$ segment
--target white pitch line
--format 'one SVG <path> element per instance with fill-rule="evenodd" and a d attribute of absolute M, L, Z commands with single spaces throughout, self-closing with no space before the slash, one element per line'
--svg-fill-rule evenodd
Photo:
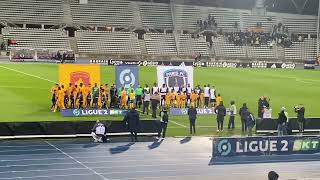
<path fill-rule="evenodd" d="M 188 127 L 184 125 L 172 120 L 168 121 L 171 122 L 174 124 L 178 125 L 182 127 L 186 128 Z"/>
<path fill-rule="evenodd" d="M 35 75 L 31 74 L 21 71 L 7 67 L 0 65 L 0 67 L 5 69 L 9 70 L 22 74 L 32 77 L 43 80 L 54 83 L 58 83 L 56 82 L 45 78 Z"/>
<path fill-rule="evenodd" d="M 106 177 L 101 174 L 100 174 L 91 168 L 90 168 L 84 164 L 73 157 L 67 153 L 63 151 L 54 145 L 47 141 L 45 141 L 46 143 L 62 153 L 63 154 L 70 158 L 76 162 L 92 172 L 97 175 L 101 177 L 102 179 L 107 180 L 108 180 Z"/>
<path fill-rule="evenodd" d="M 16 86 L 0 86 L 0 88 L 6 88 L 21 89 L 33 89 L 44 90 L 48 90 L 48 88 L 44 88 L 32 87 Z"/>

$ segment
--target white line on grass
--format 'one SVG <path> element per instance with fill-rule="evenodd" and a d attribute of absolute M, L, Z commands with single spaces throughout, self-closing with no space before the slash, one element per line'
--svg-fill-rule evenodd
<path fill-rule="evenodd" d="M 31 74 L 21 71 L 7 67 L 0 65 L 0 67 L 5 69 L 9 70 L 22 74 L 32 77 L 43 80 L 54 83 L 58 83 L 56 82 L 45 78 L 35 75 Z"/>
<path fill-rule="evenodd" d="M 43 88 L 35 87 L 31 87 L 17 86 L 0 86 L 0 88 L 6 88 L 21 89 L 33 89 L 44 90 L 48 90 L 48 88 Z"/>
<path fill-rule="evenodd" d="M 188 127 L 184 125 L 172 120 L 169 121 L 172 122 L 174 124 L 178 125 L 182 127 L 186 128 Z"/>
<path fill-rule="evenodd" d="M 109 180 L 101 174 L 100 174 L 91 168 L 90 168 L 84 164 L 73 157 L 67 153 L 63 151 L 54 145 L 47 141 L 45 141 L 47 144 L 59 151 L 63 154 L 76 162 L 90 171 L 99 176 L 103 179 L 105 180 Z"/>

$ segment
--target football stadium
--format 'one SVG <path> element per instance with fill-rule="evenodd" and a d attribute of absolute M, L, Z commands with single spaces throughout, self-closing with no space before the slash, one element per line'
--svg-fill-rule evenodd
<path fill-rule="evenodd" d="M 320 116 L 318 100 L 320 89 L 320 1 L 316 0 L 50 0 L 1 0 L 0 5 L 0 153 L 0 180 L 18 179 L 45 180 L 84 180 L 161 179 L 184 180 L 203 179 L 232 180 L 241 178 L 251 180 L 313 180 L 320 179 L 318 170 L 320 166 Z"/>

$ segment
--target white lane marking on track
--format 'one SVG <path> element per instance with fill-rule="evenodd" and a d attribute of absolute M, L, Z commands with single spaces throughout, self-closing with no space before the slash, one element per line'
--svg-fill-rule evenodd
<path fill-rule="evenodd" d="M 30 161 L 39 161 L 56 160 L 61 160 L 70 159 L 68 158 L 44 158 L 26 159 L 22 159 L 18 158 L 20 159 L 9 160 L 11 159 L 1 160 L 1 162 L 13 162 Z M 109 158 L 113 155 L 102 155 L 104 156 L 99 156 L 81 157 L 76 157 L 74 158 L 81 159 L 85 159 L 102 158 Z M 153 156 L 155 155 L 159 157 L 168 157 L 167 153 L 161 153 L 157 152 L 156 154 L 149 154 L 149 155 Z M 121 155 L 121 157 L 128 158 L 138 157 L 139 158 L 142 156 L 140 155 Z M 199 152 L 191 153 L 185 152 L 182 154 L 187 155 L 195 155 L 200 156 Z M 201 158 L 199 157 L 200 160 L 203 156 L 203 158 L 207 158 L 207 154 L 201 154 Z M 138 161 L 142 159 L 137 160 L 133 159 L 126 159 L 126 161 Z M 103 161 L 106 162 L 120 162 L 117 160 L 113 160 L 115 161 Z M 147 155 L 147 154 L 143 154 L 143 157 L 146 157 Z M 117 157 L 113 157 L 116 158 L 120 158 L 119 156 Z M 177 155 L 174 157 L 178 157 Z M 60 152 L 59 154 L 61 154 Z"/>
<path fill-rule="evenodd" d="M 167 166 L 178 166 L 182 164 L 174 163 L 164 163 L 162 164 L 142 164 L 132 165 L 114 166 L 99 166 L 93 167 L 91 168 L 98 169 L 104 169 L 121 168 L 126 168 L 143 167 L 150 167 Z M 35 172 L 52 171 L 57 171 L 72 170 L 76 170 L 87 169 L 84 167 L 80 168 L 73 168 L 55 169 L 36 169 L 32 170 L 18 171 L 6 171 L 0 172 L 0 174 L 11 173 L 20 173 Z M 183 163 L 183 165 L 204 165 L 204 163 Z M 30 168 L 32 166 L 31 164 Z"/>
<path fill-rule="evenodd" d="M 184 125 L 172 120 L 169 121 L 172 122 L 174 124 L 178 125 L 182 127 L 186 128 L 188 127 Z"/>
<path fill-rule="evenodd" d="M 74 152 L 72 153 L 68 153 L 74 155 L 90 154 L 99 154 L 96 152 Z M 12 155 L 0 155 L 1 158 L 3 156 L 8 157 L 15 157 L 26 156 L 24 155 L 14 155 L 10 154 Z M 48 153 L 36 153 L 38 154 L 34 153 L 36 154 L 28 154 L 29 156 L 32 155 L 48 155 Z M 193 152 L 185 152 L 182 154 L 197 154 L 198 152 L 197 153 Z M 50 153 L 50 155 L 58 155 L 62 153 L 60 153 Z M 143 150 L 136 150 L 134 151 L 145 152 L 144 150 Z M 166 153 L 161 153 L 164 154 Z M 129 155 L 128 157 L 130 157 Z M 111 154 L 110 155 L 111 157 Z M 126 156 L 127 158 L 127 155 Z"/>
<path fill-rule="evenodd" d="M 20 179 L 30 179 L 45 178 L 49 178 L 60 177 L 64 177 L 77 176 L 81 176 L 96 175 L 93 173 L 91 174 L 85 173 L 81 174 L 75 174 L 61 175 L 45 176 L 37 176 L 21 177 L 16 177 L 4 178 L 0 178 L 0 180 L 5 180 Z"/>
<path fill-rule="evenodd" d="M 37 166 L 43 166 L 60 165 L 73 165 L 78 163 L 43 163 L 41 164 L 24 164 L 10 165 L 0 166 L 0 168 L 18 167 L 22 167 Z M 111 163 L 122 162 L 118 160 L 109 160 L 107 161 L 96 161 L 92 162 L 88 161 L 83 161 L 82 163 L 90 164 L 103 163 Z M 130 160 L 126 159 L 125 162 L 141 162 L 139 161 L 145 162 L 145 159 L 143 159 L 139 158 L 141 159 Z M 205 157 L 197 158 L 189 158 L 187 159 L 198 160 L 208 160 L 209 156 Z M 158 159 L 154 159 L 154 158 L 151 160 L 161 160 L 164 158 Z M 92 156 L 91 158 L 93 158 Z"/>
<path fill-rule="evenodd" d="M 43 80 L 54 83 L 58 83 L 56 82 L 45 78 L 35 75 L 31 74 L 21 71 L 7 67 L 0 65 L 0 67 L 5 69 L 9 70 L 22 74 L 32 77 Z"/>
<path fill-rule="evenodd" d="M 67 153 L 63 151 L 54 145 L 47 141 L 45 141 L 46 143 L 62 153 L 63 154 L 67 156 L 76 162 L 81 165 L 95 174 L 99 176 L 105 180 L 108 180 L 106 177 L 101 174 L 100 174 L 91 168 L 90 168 L 84 164 L 73 157 Z"/>

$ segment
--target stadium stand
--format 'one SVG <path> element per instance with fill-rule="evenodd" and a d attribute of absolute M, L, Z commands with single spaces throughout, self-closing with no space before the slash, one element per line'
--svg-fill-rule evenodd
<path fill-rule="evenodd" d="M 76 35 L 77 39 L 78 50 L 80 54 L 90 53 L 103 54 L 141 54 L 141 52 L 139 44 L 138 39 L 135 33 L 127 32 L 107 32 L 99 31 L 101 32 L 87 31 L 77 31 Z"/>
<path fill-rule="evenodd" d="M 261 16 L 253 14 L 250 10 L 233 9 L 227 8 L 198 6 L 183 4 L 173 4 L 119 0 L 88 0 L 88 4 L 79 4 L 79 0 L 54 0 L 50 1 L 38 0 L 5 0 L 0 2 L 0 22 L 7 22 L 13 24 L 60 25 L 66 23 L 66 19 L 78 28 L 95 30 L 108 27 L 114 27 L 113 31 L 118 27 L 131 30 L 136 29 L 146 29 L 148 33 L 144 35 L 145 39 L 138 40 L 135 33 L 117 32 L 108 32 L 78 31 L 74 43 L 72 38 L 68 39 L 65 32 L 61 30 L 22 29 L 4 28 L 2 33 L 5 42 L 10 38 L 17 38 L 18 44 L 11 47 L 29 48 L 70 49 L 70 41 L 73 49 L 81 54 L 107 54 L 130 54 L 134 55 L 141 54 L 141 47 L 148 55 L 167 56 L 187 56 L 199 53 L 205 56 L 215 56 L 243 58 L 270 59 L 278 58 L 284 60 L 294 60 L 315 59 L 315 49 L 316 43 L 315 39 L 306 39 L 302 42 L 293 41 L 291 47 L 283 47 L 275 44 L 271 49 L 270 44 L 264 44 L 258 47 L 240 46 L 228 42 L 227 37 L 221 35 L 228 32 L 243 31 L 255 29 L 259 23 L 262 28 L 256 28 L 260 31 L 270 32 L 273 26 L 281 23 L 287 27 L 289 33 L 314 35 L 316 31 L 316 16 L 269 12 L 265 15 Z M 196 39 L 192 38 L 193 34 L 201 33 L 197 22 L 201 20 L 206 21 L 209 15 L 214 18 L 218 26 L 213 31 L 223 30 L 218 37 L 213 38 L 212 49 L 208 48 L 208 44 L 203 37 Z M 166 32 L 161 30 L 179 30 L 173 34 L 155 33 L 150 32 Z M 237 21 L 238 27 L 234 28 Z M 127 27 L 135 27 L 131 29 Z"/>
<path fill-rule="evenodd" d="M 203 56 L 209 56 L 207 44 L 205 40 L 202 36 L 198 38 L 192 38 L 190 34 L 179 34 L 178 37 L 179 46 L 178 52 L 179 50 L 179 55 L 186 56 L 194 55 L 196 54 L 200 54 Z"/>
<path fill-rule="evenodd" d="M 63 14 L 62 7 L 63 5 L 62 0 L 52 0 L 48 1 L 44 0 L 2 0 L 0 3 L 0 11 L 1 13 L 0 20 L 4 20 L 10 22 L 19 23 L 24 24 L 22 23 L 31 24 L 45 24 L 54 25 L 59 24 L 63 22 Z"/>
<path fill-rule="evenodd" d="M 262 45 L 260 46 L 247 46 L 248 50 L 248 56 L 249 58 L 253 58 L 270 59 L 275 59 L 277 56 L 276 48 L 270 48 L 270 46 L 266 45 Z"/>
<path fill-rule="evenodd" d="M 69 50 L 71 49 L 67 34 L 64 30 L 50 29 L 37 29 L 17 28 L 3 28 L 2 30 L 5 42 L 9 40 L 7 39 L 15 39 L 17 43 L 16 45 L 11 45 L 10 44 L 9 49 L 17 48 L 15 49 L 51 49 L 62 50 L 64 49 Z"/>
<path fill-rule="evenodd" d="M 198 29 L 196 21 L 202 18 L 200 9 L 197 8 L 193 6 L 187 6 L 179 5 L 175 5 L 175 14 L 176 24 L 175 24 L 177 29 L 194 30 Z"/>
<path fill-rule="evenodd" d="M 229 43 L 227 40 L 224 36 L 218 36 L 218 37 L 213 39 L 213 46 L 215 53 L 216 56 L 223 57 L 246 57 L 246 47 L 244 46 L 237 46 L 232 43 Z"/>
<path fill-rule="evenodd" d="M 173 27 L 172 17 L 171 14 L 170 7 L 168 4 L 152 3 L 143 3 L 145 4 L 140 4 L 139 8 L 140 10 L 142 21 L 142 23 L 144 27 L 158 29 L 156 28 L 163 29 L 172 29 Z"/>
<path fill-rule="evenodd" d="M 145 36 L 145 40 L 146 44 L 147 52 L 149 55 L 172 55 L 176 56 L 177 54 L 176 42 L 173 34 L 154 33 L 146 33 Z"/>
<path fill-rule="evenodd" d="M 71 0 L 71 11 L 73 18 L 74 23 L 85 26 L 101 26 L 105 27 L 106 26 L 125 27 L 133 25 L 133 12 L 131 6 L 131 2 L 127 1 L 109 0 L 97 0 L 91 1 L 87 4 L 79 4 L 79 0 Z"/>

